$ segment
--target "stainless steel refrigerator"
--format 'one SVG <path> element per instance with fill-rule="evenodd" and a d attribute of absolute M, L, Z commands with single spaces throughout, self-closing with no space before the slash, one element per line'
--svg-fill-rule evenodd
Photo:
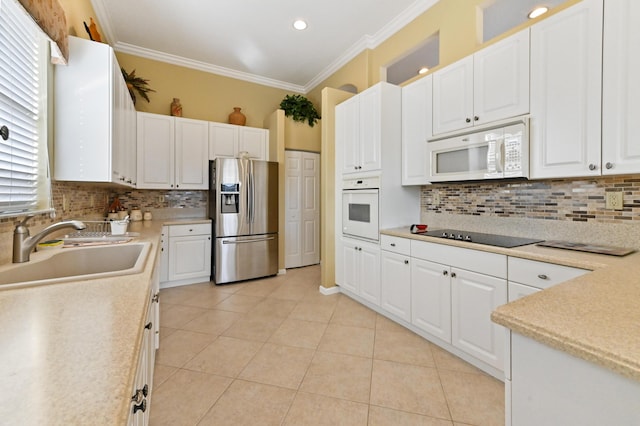
<path fill-rule="evenodd" d="M 278 274 L 278 163 L 240 158 L 219 158 L 210 162 L 209 215 L 213 223 L 212 272 L 211 279 L 217 284 L 221 284 Z"/>

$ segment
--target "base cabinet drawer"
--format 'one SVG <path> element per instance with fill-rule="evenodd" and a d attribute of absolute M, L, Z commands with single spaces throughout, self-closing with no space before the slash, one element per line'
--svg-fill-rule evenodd
<path fill-rule="evenodd" d="M 589 272 L 588 270 L 531 260 L 513 257 L 508 257 L 508 280 L 535 287 L 540 289 L 544 289 L 582 275 Z"/>

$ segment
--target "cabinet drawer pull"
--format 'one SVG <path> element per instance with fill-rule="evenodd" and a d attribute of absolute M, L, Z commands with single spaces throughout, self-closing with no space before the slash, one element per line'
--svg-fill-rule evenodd
<path fill-rule="evenodd" d="M 397 245 L 394 243 L 390 243 L 391 248 L 392 247 L 395 247 Z"/>
<path fill-rule="evenodd" d="M 152 322 L 149 322 L 149 323 L 145 325 L 145 329 L 151 329 L 152 327 Z"/>
<path fill-rule="evenodd" d="M 456 278 L 456 276 L 457 276 L 455 272 L 452 272 L 451 275 L 452 278 Z"/>
<path fill-rule="evenodd" d="M 547 275 L 545 274 L 538 274 L 538 278 L 542 279 L 543 280 L 547 280 L 549 279 Z"/>
<path fill-rule="evenodd" d="M 444 275 L 442 276 L 447 276 L 448 275 L 448 271 L 444 270 L 442 274 Z"/>

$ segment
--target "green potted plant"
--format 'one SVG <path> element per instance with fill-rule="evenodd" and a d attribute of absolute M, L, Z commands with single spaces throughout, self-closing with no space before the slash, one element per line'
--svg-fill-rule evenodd
<path fill-rule="evenodd" d="M 138 77 L 135 74 L 135 68 L 131 73 L 127 73 L 125 69 L 121 67 L 121 71 L 133 102 L 135 106 L 135 104 L 137 99 L 134 90 L 137 91 L 140 96 L 148 102 L 151 102 L 147 94 L 149 92 L 155 92 L 155 90 L 151 89 L 148 85 L 149 80 Z"/>
<path fill-rule="evenodd" d="M 286 95 L 280 104 L 280 108 L 284 110 L 286 117 L 292 117 L 293 121 L 303 122 L 307 122 L 310 127 L 314 126 L 317 120 L 321 118 L 314 106 L 312 102 L 302 95 L 295 94 L 293 95 Z"/>

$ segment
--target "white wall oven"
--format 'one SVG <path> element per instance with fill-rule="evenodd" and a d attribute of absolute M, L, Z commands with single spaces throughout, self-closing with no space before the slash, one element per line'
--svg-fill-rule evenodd
<path fill-rule="evenodd" d="M 342 202 L 342 231 L 344 235 L 375 241 L 379 241 L 379 178 L 363 178 L 361 179 L 351 179 L 343 181 Z"/>
<path fill-rule="evenodd" d="M 528 117 L 522 117 L 516 120 L 460 135 L 446 138 L 429 141 L 427 147 L 430 165 L 430 182 L 514 178 L 529 178 L 529 134 Z"/>

